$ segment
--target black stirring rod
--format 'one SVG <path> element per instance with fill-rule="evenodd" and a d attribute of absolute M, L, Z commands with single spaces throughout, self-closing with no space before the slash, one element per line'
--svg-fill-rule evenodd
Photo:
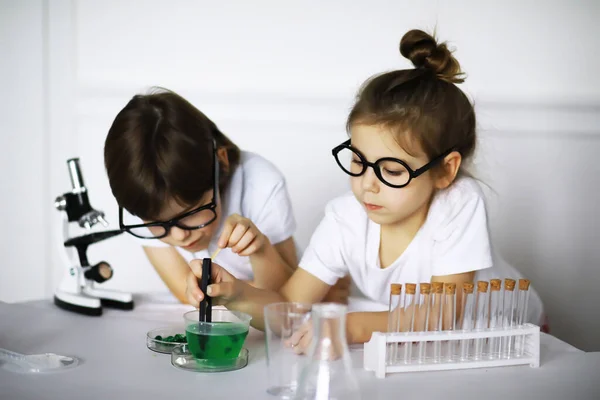
<path fill-rule="evenodd" d="M 203 261 L 203 270 L 204 268 L 204 264 L 208 265 L 207 266 L 206 268 L 207 278 L 208 276 L 207 286 L 211 283 L 212 271 L 212 259 L 210 258 L 205 258 Z M 207 295 L 206 316 L 206 322 L 212 322 L 212 297 L 208 296 Z"/>
<path fill-rule="evenodd" d="M 200 288 L 204 295 L 204 299 L 200 302 L 199 313 L 199 322 L 212 322 L 212 300 L 206 293 L 207 287 L 210 281 L 212 262 L 210 258 L 204 258 L 202 266 L 202 276 L 200 284 Z"/>

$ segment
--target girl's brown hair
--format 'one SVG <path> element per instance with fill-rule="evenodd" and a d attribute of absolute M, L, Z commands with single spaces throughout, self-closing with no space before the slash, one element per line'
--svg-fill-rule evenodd
<path fill-rule="evenodd" d="M 110 127 L 105 143 L 104 152 L 104 160 L 111 190 L 119 205 L 133 214 L 145 220 L 155 220 L 167 203 L 172 199 L 182 206 L 189 207 L 196 205 L 205 193 L 213 187 L 213 138 L 219 148 L 225 148 L 227 152 L 228 164 L 227 168 L 220 162 L 220 189 L 222 196 L 240 160 L 240 150 L 230 139 L 226 137 L 210 119 L 182 97 L 171 91 L 156 87 L 150 93 L 135 95 L 119 113 Z"/>
<path fill-rule="evenodd" d="M 404 35 L 400 43 L 400 53 L 414 64 L 414 69 L 398 70 L 377 75 L 369 79 L 360 89 L 347 121 L 348 133 L 355 124 L 380 125 L 394 132 L 399 143 L 406 151 L 415 154 L 419 148 L 431 159 L 450 149 L 459 151 L 463 159 L 468 159 L 474 153 L 476 145 L 476 124 L 474 108 L 464 93 L 455 85 L 464 81 L 464 76 L 459 63 L 444 43 L 438 44 L 432 36 L 420 30 L 411 30 Z"/>

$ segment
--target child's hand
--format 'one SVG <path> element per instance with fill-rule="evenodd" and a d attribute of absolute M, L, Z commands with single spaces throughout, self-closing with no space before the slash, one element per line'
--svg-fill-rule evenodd
<path fill-rule="evenodd" d="M 307 353 L 312 340 L 313 333 L 312 320 L 308 318 L 308 321 L 301 325 L 298 329 L 290 338 L 286 340 L 285 344 L 293 349 L 296 354 L 303 354 Z"/>
<path fill-rule="evenodd" d="M 218 241 L 218 248 L 230 247 L 233 252 L 241 256 L 249 256 L 263 250 L 268 241 L 265 235 L 256 227 L 252 221 L 237 214 L 232 214 L 225 221 L 223 231 Z"/>
<path fill-rule="evenodd" d="M 288 347 L 292 347 L 296 354 L 307 354 L 313 340 L 313 328 L 312 319 L 310 319 L 300 327 L 285 343 Z M 343 355 L 343 350 L 342 343 L 336 342 L 329 340 L 316 344 L 320 347 L 316 350 L 320 359 L 325 360 L 335 360 L 339 358 Z M 345 327 L 340 327 L 339 324 L 329 321 L 325 321 L 321 327 L 323 337 L 338 337 L 339 334 L 338 329 L 345 329 Z"/>
<path fill-rule="evenodd" d="M 348 298 L 350 294 L 351 277 L 348 275 L 338 280 L 335 285 L 331 287 L 326 295 L 321 302 L 331 302 L 343 304 L 348 304 Z"/>
<path fill-rule="evenodd" d="M 238 280 L 226 270 L 217 264 L 212 263 L 211 275 L 211 283 L 207 288 L 207 294 L 216 300 L 216 304 L 226 304 L 237 297 L 240 291 L 240 285 Z M 200 302 L 205 298 L 199 286 L 199 280 L 202 276 L 202 260 L 197 259 L 191 261 L 189 265 L 191 270 L 186 279 L 187 284 L 186 291 L 186 296 L 189 303 L 195 307 L 199 307 Z"/>

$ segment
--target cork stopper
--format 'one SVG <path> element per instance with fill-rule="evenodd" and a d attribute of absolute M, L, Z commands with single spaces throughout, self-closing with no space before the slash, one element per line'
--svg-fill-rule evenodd
<path fill-rule="evenodd" d="M 514 290 L 516 281 L 513 279 L 508 278 L 506 279 L 505 280 L 505 290 L 512 291 Z"/>
<path fill-rule="evenodd" d="M 406 285 L 405 283 L 406 294 L 410 294 L 414 295 L 416 291 L 416 284 L 412 283 L 407 283 Z"/>
<path fill-rule="evenodd" d="M 487 292 L 489 283 L 486 281 L 479 281 L 478 280 L 477 285 L 478 292 L 486 293 Z"/>
<path fill-rule="evenodd" d="M 420 283 L 420 293 L 423 294 L 430 294 L 431 290 L 431 284 L 429 283 Z"/>
<path fill-rule="evenodd" d="M 491 291 L 499 291 L 501 288 L 501 280 L 499 279 L 491 279 L 490 281 Z"/>
<path fill-rule="evenodd" d="M 527 279 L 519 279 L 519 290 L 526 291 L 529 289 L 530 281 Z"/>
<path fill-rule="evenodd" d="M 391 283 L 391 294 L 394 295 L 400 295 L 401 293 L 402 288 L 402 284 L 393 283 L 392 285 Z"/>
<path fill-rule="evenodd" d="M 455 294 L 456 288 L 456 284 L 454 283 L 445 283 L 445 290 L 446 294 Z"/>
<path fill-rule="evenodd" d="M 443 283 L 441 282 L 433 282 L 432 285 L 432 289 L 434 294 L 439 294 L 443 293 Z"/>
<path fill-rule="evenodd" d="M 473 293 L 474 288 L 474 284 L 471 282 L 467 282 L 463 283 L 463 292 L 468 294 Z"/>

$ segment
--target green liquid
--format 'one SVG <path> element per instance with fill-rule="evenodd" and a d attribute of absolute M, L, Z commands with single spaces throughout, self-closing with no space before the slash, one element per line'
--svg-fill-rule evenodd
<path fill-rule="evenodd" d="M 195 358 L 219 360 L 230 359 L 238 357 L 248 333 L 248 328 L 246 325 L 228 322 L 213 322 L 212 326 L 196 324 L 190 324 L 186 329 L 187 342 L 189 350 Z"/>

